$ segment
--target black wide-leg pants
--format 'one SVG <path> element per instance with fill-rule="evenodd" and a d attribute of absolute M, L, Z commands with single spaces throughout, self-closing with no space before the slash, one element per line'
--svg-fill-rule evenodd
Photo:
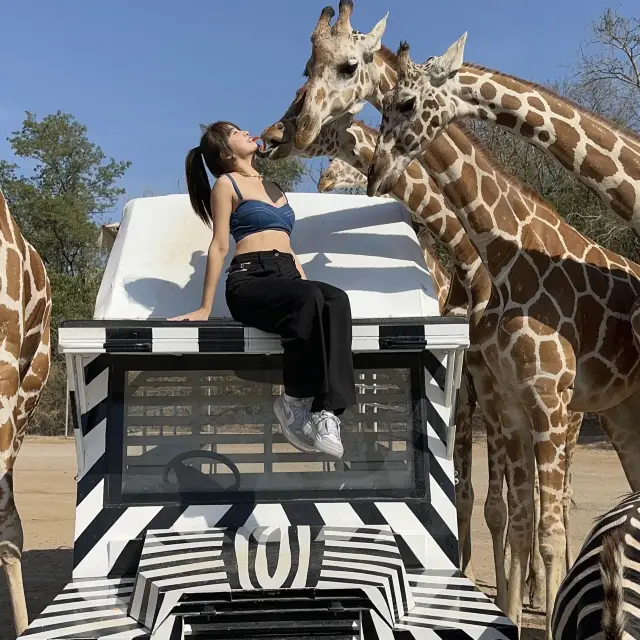
<path fill-rule="evenodd" d="M 283 348 L 283 380 L 286 394 L 301 398 L 313 397 L 312 412 L 328 408 L 338 415 L 356 402 L 355 384 L 352 355 L 352 323 L 350 303 L 347 294 L 340 289 L 327 283 L 302 279 L 291 254 L 274 251 L 243 253 L 233 259 L 229 268 L 226 284 L 226 301 L 233 318 L 241 323 L 281 336 Z"/>

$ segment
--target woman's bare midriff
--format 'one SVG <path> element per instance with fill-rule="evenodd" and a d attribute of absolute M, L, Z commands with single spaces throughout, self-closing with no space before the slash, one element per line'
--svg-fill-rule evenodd
<path fill-rule="evenodd" d="M 234 257 L 242 254 L 261 251 L 278 251 L 284 253 L 293 253 L 291 247 L 289 235 L 285 231 L 271 230 L 266 230 L 254 233 L 242 239 L 236 246 Z"/>

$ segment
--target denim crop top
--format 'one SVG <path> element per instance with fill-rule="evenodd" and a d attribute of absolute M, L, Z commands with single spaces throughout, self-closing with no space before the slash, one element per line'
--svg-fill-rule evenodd
<path fill-rule="evenodd" d="M 290 235 L 295 221 L 295 214 L 288 201 L 280 207 L 258 200 L 244 199 L 235 181 L 231 175 L 225 174 L 231 182 L 236 192 L 239 202 L 230 219 L 230 232 L 236 243 L 251 234 L 266 230 L 281 230 Z M 280 186 L 276 185 L 284 193 Z"/>

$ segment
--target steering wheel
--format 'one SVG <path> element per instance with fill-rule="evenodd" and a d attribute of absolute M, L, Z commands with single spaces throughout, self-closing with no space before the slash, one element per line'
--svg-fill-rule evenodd
<path fill-rule="evenodd" d="M 235 490 L 241 485 L 241 476 L 238 468 L 232 460 L 221 454 L 206 450 L 190 450 L 177 455 L 166 464 L 162 474 L 162 480 L 165 487 L 171 484 L 168 479 L 170 471 L 174 470 L 177 478 L 178 492 L 201 491 L 224 491 Z M 189 465 L 185 465 L 182 461 L 191 458 L 209 458 L 225 465 L 230 469 L 234 477 L 233 485 L 225 488 L 210 476 Z"/>

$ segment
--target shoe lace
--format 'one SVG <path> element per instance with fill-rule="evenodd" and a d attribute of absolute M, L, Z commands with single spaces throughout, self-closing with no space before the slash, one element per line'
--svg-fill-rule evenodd
<path fill-rule="evenodd" d="M 321 435 L 331 435 L 337 438 L 340 436 L 340 421 L 335 415 L 323 409 L 318 417 L 317 430 Z"/>

